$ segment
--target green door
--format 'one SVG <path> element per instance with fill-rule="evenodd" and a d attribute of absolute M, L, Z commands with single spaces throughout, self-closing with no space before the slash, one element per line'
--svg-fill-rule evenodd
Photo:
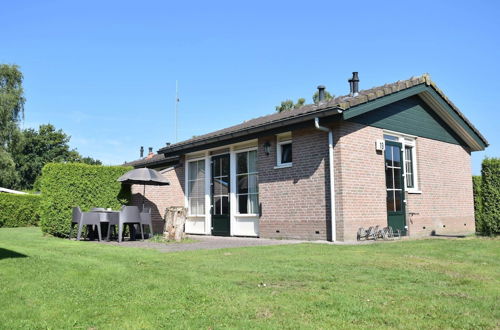
<path fill-rule="evenodd" d="M 211 185 L 212 205 L 211 209 L 212 219 L 212 235 L 221 236 L 230 236 L 230 209 L 229 204 L 230 170 L 230 159 L 228 154 L 224 155 L 221 155 L 212 157 L 212 170 Z"/>
<path fill-rule="evenodd" d="M 402 144 L 394 141 L 385 141 L 385 164 L 387 200 L 386 200 L 388 216 L 388 226 L 391 226 L 394 231 L 399 229 L 403 235 L 406 235 L 406 227 L 404 193 L 403 163 Z"/>

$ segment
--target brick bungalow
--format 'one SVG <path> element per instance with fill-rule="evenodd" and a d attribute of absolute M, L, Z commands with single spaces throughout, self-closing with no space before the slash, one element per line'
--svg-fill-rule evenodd
<path fill-rule="evenodd" d="M 243 236 L 350 241 L 355 240 L 358 228 L 376 225 L 393 227 L 411 236 L 442 234 L 473 233 L 475 229 L 471 172 L 471 152 L 486 149 L 488 142 L 426 74 L 367 90 L 358 91 L 357 72 L 350 81 L 351 94 L 328 100 L 324 100 L 324 87 L 319 86 L 319 103 L 253 119 L 237 125 L 161 148 L 157 153 L 127 164 L 136 167 L 147 167 L 159 170 L 171 181 L 171 186 L 147 187 L 147 205 L 153 207 L 156 230 L 160 230 L 164 211 L 167 206 L 185 206 L 189 209 L 185 231 L 194 234 Z M 134 203 L 140 204 L 142 187 L 133 187 Z"/>

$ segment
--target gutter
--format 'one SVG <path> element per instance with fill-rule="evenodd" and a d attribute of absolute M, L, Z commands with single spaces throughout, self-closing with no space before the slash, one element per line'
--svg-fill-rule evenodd
<path fill-rule="evenodd" d="M 335 202 L 335 196 L 334 173 L 334 163 L 333 150 L 334 152 L 333 145 L 333 130 L 329 128 L 319 125 L 319 119 L 317 116 L 314 120 L 315 128 L 321 131 L 327 132 L 328 134 L 329 163 L 329 172 L 330 190 L 330 194 L 331 230 L 331 240 L 332 242 L 336 241 L 336 225 Z"/>

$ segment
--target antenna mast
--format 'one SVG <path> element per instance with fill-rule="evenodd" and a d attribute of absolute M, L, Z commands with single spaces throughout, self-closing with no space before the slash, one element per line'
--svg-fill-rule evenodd
<path fill-rule="evenodd" d="M 178 142 L 178 107 L 179 103 L 178 88 L 178 82 L 176 79 L 176 90 L 175 107 L 175 142 Z"/>

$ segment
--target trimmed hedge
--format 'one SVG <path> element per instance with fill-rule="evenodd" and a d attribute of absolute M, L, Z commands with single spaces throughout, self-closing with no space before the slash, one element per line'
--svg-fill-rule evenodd
<path fill-rule="evenodd" d="M 90 165 L 78 163 L 51 163 L 44 166 L 40 182 L 42 194 L 42 200 L 40 206 L 40 225 L 43 232 L 56 236 L 64 237 L 68 236 L 72 215 L 72 208 L 79 205 L 83 211 L 96 207 L 119 209 L 121 205 L 128 204 L 130 200 L 130 186 L 124 185 L 117 181 L 120 176 L 132 169 L 132 167 Z"/>
<path fill-rule="evenodd" d="M 39 221 L 39 206 L 41 198 L 40 195 L 35 195 L 27 194 L 23 195 L 4 193 L 0 193 L 0 227 L 14 227 L 37 226 Z"/>
<path fill-rule="evenodd" d="M 481 169 L 482 178 L 480 192 L 481 214 L 478 223 L 479 224 L 478 228 L 482 234 L 493 235 L 500 234 L 500 158 L 485 158 L 482 163 L 482 171 Z"/>
<path fill-rule="evenodd" d="M 475 220 L 476 224 L 476 230 L 477 232 L 481 232 L 481 227 L 480 229 L 481 224 L 482 206 L 482 199 L 481 201 L 482 195 L 482 177 L 480 176 L 474 176 L 472 177 L 473 183 L 474 207 Z"/>

